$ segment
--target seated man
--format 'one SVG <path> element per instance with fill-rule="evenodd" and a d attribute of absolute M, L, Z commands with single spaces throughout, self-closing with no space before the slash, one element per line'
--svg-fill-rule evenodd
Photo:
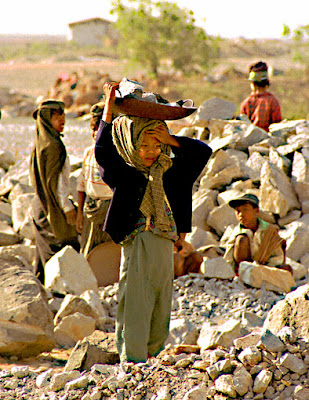
<path fill-rule="evenodd" d="M 266 222 L 258 217 L 259 209 L 259 200 L 254 194 L 246 193 L 230 201 L 229 204 L 235 211 L 237 219 L 239 223 L 235 228 L 231 237 L 227 243 L 224 258 L 234 266 L 236 275 L 238 275 L 239 264 L 243 261 L 255 262 L 259 264 L 285 269 L 292 273 L 292 268 L 285 264 L 285 241 L 279 236 L 277 227 Z"/>

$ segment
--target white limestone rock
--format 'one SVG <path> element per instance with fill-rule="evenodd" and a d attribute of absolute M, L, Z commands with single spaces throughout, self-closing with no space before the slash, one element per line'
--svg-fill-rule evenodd
<path fill-rule="evenodd" d="M 51 378 L 50 384 L 48 390 L 56 392 L 64 388 L 66 383 L 71 380 L 78 378 L 80 376 L 80 372 L 76 370 L 68 372 L 63 372 L 55 373 Z"/>
<path fill-rule="evenodd" d="M 268 133 L 261 128 L 258 127 L 252 124 L 246 127 L 248 129 L 241 131 L 237 131 L 238 139 L 236 142 L 235 149 L 245 151 L 249 148 L 248 147 L 252 145 L 260 142 L 269 137 Z"/>
<path fill-rule="evenodd" d="M 243 350 L 250 347 L 255 346 L 256 346 L 260 339 L 261 335 L 261 333 L 257 331 L 258 332 L 253 332 L 247 335 L 235 339 L 233 343 L 236 349 L 241 349 Z"/>
<path fill-rule="evenodd" d="M 234 103 L 227 101 L 223 99 L 215 97 L 205 101 L 201 104 L 196 112 L 192 121 L 192 125 L 199 126 L 205 126 L 209 120 L 213 118 L 218 119 L 226 120 L 227 119 L 232 119 L 233 116 L 236 109 L 236 105 Z"/>
<path fill-rule="evenodd" d="M 272 124 L 269 127 L 269 131 L 272 135 L 287 138 L 292 135 L 293 135 L 297 134 L 297 130 L 298 128 L 308 124 L 308 122 L 304 119 L 300 119 L 302 120 L 291 120 L 287 121 L 285 120 L 281 122 Z"/>
<path fill-rule="evenodd" d="M 280 227 L 284 227 L 284 226 L 289 224 L 292 222 L 296 221 L 301 218 L 301 211 L 299 210 L 292 210 L 292 211 L 288 213 L 285 217 L 281 218 L 278 219 L 278 224 Z"/>
<path fill-rule="evenodd" d="M 243 192 L 248 191 L 246 190 L 251 190 L 254 188 L 253 183 L 250 179 L 245 179 L 247 180 L 238 180 L 232 183 L 231 185 L 227 186 L 227 189 L 237 190 Z"/>
<path fill-rule="evenodd" d="M 238 355 L 238 359 L 246 366 L 251 366 L 251 367 L 259 363 L 262 359 L 262 354 L 260 350 L 259 350 L 257 346 L 250 346 L 246 348 L 239 354 Z"/>
<path fill-rule="evenodd" d="M 231 134 L 224 137 L 216 137 L 211 140 L 208 144 L 208 145 L 212 150 L 214 155 L 218 150 L 223 149 L 228 147 L 233 148 L 235 145 L 235 139 L 233 135 Z"/>
<path fill-rule="evenodd" d="M 209 245 L 218 245 L 218 237 L 215 236 L 215 234 L 209 231 L 205 231 L 199 227 L 195 226 L 190 233 L 187 234 L 186 239 L 187 242 L 191 243 L 195 250 L 199 250 L 202 247 Z"/>
<path fill-rule="evenodd" d="M 308 267 L 291 259 L 288 257 L 286 257 L 286 263 L 290 265 L 292 267 L 293 271 L 293 276 L 295 281 L 301 280 L 301 279 L 305 278 L 308 273 Z"/>
<path fill-rule="evenodd" d="M 185 318 L 178 318 L 170 321 L 170 326 L 169 335 L 166 341 L 165 346 L 169 343 L 173 345 L 182 344 L 191 344 L 195 345 L 198 337 L 198 331 L 189 319 Z"/>
<path fill-rule="evenodd" d="M 35 195 L 32 193 L 28 194 L 23 194 L 17 197 L 12 203 L 12 217 L 13 227 L 15 231 L 20 233 L 19 234 L 23 237 L 34 241 L 34 234 L 33 223 L 31 213 L 31 206 L 33 199 Z"/>
<path fill-rule="evenodd" d="M 228 185 L 234 180 L 243 178 L 247 175 L 243 171 L 239 163 L 235 162 L 235 159 L 229 156 L 227 152 L 223 150 L 219 150 L 215 155 L 209 162 L 207 166 L 207 170 L 201 179 L 200 184 L 200 188 L 207 189 L 219 189 L 224 186 Z"/>
<path fill-rule="evenodd" d="M 298 182 L 294 182 L 293 185 L 295 191 L 301 204 L 307 206 L 304 203 L 308 202 L 309 194 L 309 182 L 305 182 L 297 181 Z M 303 213 L 305 213 L 304 211 Z"/>
<path fill-rule="evenodd" d="M 19 196 L 27 194 L 35 194 L 35 191 L 33 187 L 28 184 L 20 183 L 22 182 L 16 182 L 13 187 L 9 194 L 8 199 L 10 201 L 11 205 Z"/>
<path fill-rule="evenodd" d="M 295 355 L 294 354 L 286 353 L 280 357 L 279 364 L 279 365 L 289 369 L 291 371 L 300 375 L 304 374 L 308 371 L 308 367 L 301 359 Z"/>
<path fill-rule="evenodd" d="M 309 214 L 306 214 L 298 220 L 291 223 L 285 226 L 286 230 L 281 230 L 279 235 L 286 240 L 287 247 L 286 248 L 286 255 L 293 260 L 296 261 L 300 260 L 304 255 L 308 253 L 309 243 Z"/>
<path fill-rule="evenodd" d="M 229 348 L 233 343 L 235 339 L 241 336 L 241 326 L 240 322 L 234 319 L 230 319 L 230 320 L 220 325 L 210 326 L 206 323 L 203 324 L 197 343 L 201 347 L 201 351 L 208 349 L 212 349 L 221 346 Z"/>
<path fill-rule="evenodd" d="M 0 350 L 1 355 L 12 356 L 25 357 L 38 354 L 44 351 L 49 351 L 54 347 L 53 328 L 53 316 L 49 309 L 46 294 L 40 282 L 35 278 L 33 274 L 26 269 L 17 265 L 11 265 L 7 263 L 3 263 L 0 269 Z"/>
<path fill-rule="evenodd" d="M 18 243 L 21 241 L 21 237 L 8 223 L 1 221 L 0 222 L 0 246 L 10 246 Z"/>
<path fill-rule="evenodd" d="M 45 287 L 49 290 L 62 294 L 70 294 L 81 295 L 86 290 L 93 290 L 98 292 L 98 287 L 97 280 L 89 264 L 83 255 L 79 253 L 70 246 L 66 246 L 47 261 L 45 268 Z"/>
<path fill-rule="evenodd" d="M 269 155 L 269 161 L 275 165 L 280 169 L 287 175 L 289 176 L 292 165 L 292 163 L 288 157 L 283 156 L 273 148 L 270 148 Z"/>
<path fill-rule="evenodd" d="M 275 291 L 279 293 L 285 293 L 290 292 L 293 287 L 295 287 L 295 281 L 291 273 L 287 271 L 280 269 L 245 261 L 242 261 L 239 266 L 239 279 L 248 285 L 258 288 L 265 287 L 266 290 L 271 290 Z"/>
<path fill-rule="evenodd" d="M 268 210 L 275 214 L 278 214 L 282 218 L 286 216 L 291 210 L 300 208 L 300 204 L 298 200 L 294 189 L 288 177 L 279 168 L 268 162 L 265 162 L 262 167 L 261 172 L 260 201 L 260 205 L 262 209 Z"/>
<path fill-rule="evenodd" d="M 80 340 L 92 334 L 95 330 L 95 320 L 78 312 L 77 313 L 64 317 L 58 325 L 54 329 L 55 340 L 57 344 L 66 348 L 72 347 Z"/>
<path fill-rule="evenodd" d="M 104 326 L 109 317 L 107 309 L 103 307 L 103 306 L 98 293 L 96 291 L 92 290 L 88 290 L 84 292 L 83 292 L 80 297 L 85 300 L 90 307 L 91 307 L 94 317 L 96 321 L 96 328 L 104 330 Z"/>
<path fill-rule="evenodd" d="M 15 164 L 16 160 L 14 156 L 11 151 L 7 150 L 0 150 L 0 167 L 6 171 L 10 168 L 9 167 Z"/>
<path fill-rule="evenodd" d="M 264 369 L 259 372 L 254 381 L 253 390 L 256 393 L 264 393 L 266 390 L 271 381 L 273 374 L 270 370 L 266 370 Z"/>
<path fill-rule="evenodd" d="M 218 258 L 213 258 L 209 260 L 204 260 L 201 265 L 200 269 L 206 278 L 231 279 L 234 279 L 235 273 L 233 269 L 229 263 L 224 259 L 221 257 L 216 257 Z"/>
<path fill-rule="evenodd" d="M 194 387 L 187 392 L 184 397 L 184 400 L 198 400 L 205 399 L 207 398 L 209 393 L 209 389 L 205 383 L 203 383 L 199 385 Z"/>
<path fill-rule="evenodd" d="M 200 190 L 195 192 L 193 196 L 192 205 L 192 225 L 200 228 L 204 230 L 208 230 L 208 226 L 206 222 L 210 211 L 212 211 L 215 207 L 215 201 L 216 195 L 214 197 L 214 193 L 216 194 L 216 191 L 208 190 Z"/>
<path fill-rule="evenodd" d="M 308 327 L 309 325 L 309 307 L 308 303 L 309 291 L 309 284 L 306 284 L 299 287 L 295 290 L 287 294 L 284 299 L 277 302 L 269 312 L 263 326 L 264 329 L 268 329 L 276 335 L 283 327 L 293 327 L 296 336 L 303 338 L 308 341 L 309 337 Z"/>
<path fill-rule="evenodd" d="M 243 396 L 252 388 L 253 381 L 251 376 L 249 372 L 243 367 L 241 367 L 235 371 L 233 375 L 232 384 L 238 394 L 238 395 Z"/>
<path fill-rule="evenodd" d="M 238 222 L 233 208 L 231 208 L 228 204 L 224 204 L 222 205 L 217 207 L 209 213 L 209 215 L 207 219 L 207 224 L 214 229 L 219 236 L 221 236 L 225 231 L 228 226 L 233 225 L 231 226 L 236 226 Z"/>
<path fill-rule="evenodd" d="M 237 393 L 234 387 L 233 382 L 233 376 L 231 375 L 226 374 L 224 375 L 220 375 L 215 381 L 215 386 L 216 390 L 220 393 L 222 393 L 232 398 L 235 398 Z"/>
<path fill-rule="evenodd" d="M 219 206 L 224 204 L 228 204 L 230 200 L 234 199 L 234 198 L 238 197 L 243 193 L 239 190 L 233 189 L 228 189 L 218 194 L 217 199 Z"/>
<path fill-rule="evenodd" d="M 67 294 L 63 300 L 59 309 L 54 318 L 54 322 L 55 326 L 59 324 L 61 320 L 67 316 L 72 315 L 78 312 L 86 316 L 89 316 L 95 319 L 95 315 L 93 311 L 91 306 L 88 304 L 86 300 L 78 296 L 70 294 Z"/>
<path fill-rule="evenodd" d="M 250 155 L 250 156 L 245 164 L 247 174 L 248 174 L 250 179 L 254 182 L 256 182 L 260 181 L 261 170 L 264 163 L 264 162 L 268 160 L 267 158 L 262 156 L 259 152 L 255 151 Z"/>
<path fill-rule="evenodd" d="M 304 215 L 305 214 L 309 214 L 309 201 L 304 201 L 303 203 L 302 201 L 301 210 Z"/>

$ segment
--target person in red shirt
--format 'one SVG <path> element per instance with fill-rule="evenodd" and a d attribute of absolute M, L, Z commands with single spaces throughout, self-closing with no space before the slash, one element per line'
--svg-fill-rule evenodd
<path fill-rule="evenodd" d="M 247 115 L 251 122 L 255 125 L 267 131 L 269 130 L 269 124 L 280 122 L 282 119 L 280 105 L 276 97 L 267 90 L 270 84 L 268 76 L 268 65 L 261 61 L 255 64 L 254 64 L 249 67 L 249 80 L 251 84 L 251 94 L 241 103 L 240 110 L 240 114 L 244 114 Z"/>

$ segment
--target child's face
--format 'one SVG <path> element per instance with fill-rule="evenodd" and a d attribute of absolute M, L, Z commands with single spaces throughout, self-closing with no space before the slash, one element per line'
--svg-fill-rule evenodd
<path fill-rule="evenodd" d="M 139 147 L 138 153 L 145 167 L 151 167 L 155 161 L 156 161 L 159 156 L 161 152 L 161 145 L 160 141 L 153 136 L 149 134 L 146 132 L 142 143 L 140 149 Z"/>
<path fill-rule="evenodd" d="M 60 114 L 58 111 L 55 111 L 51 117 L 51 124 L 52 126 L 56 131 L 60 133 L 63 131 L 65 123 L 65 113 Z"/>
<path fill-rule="evenodd" d="M 245 203 L 235 207 L 235 211 L 236 215 L 238 221 L 247 228 L 250 229 L 255 229 L 257 225 L 257 217 L 259 210 L 259 208 L 255 208 L 252 204 L 248 203 Z"/>
<path fill-rule="evenodd" d="M 93 140 L 94 138 L 94 142 L 96 140 L 97 130 L 99 129 L 92 129 L 91 133 L 92 135 Z"/>

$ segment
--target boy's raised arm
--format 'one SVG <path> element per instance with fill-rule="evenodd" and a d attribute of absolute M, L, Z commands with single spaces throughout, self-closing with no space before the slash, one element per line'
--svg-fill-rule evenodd
<path fill-rule="evenodd" d="M 107 123 L 112 123 L 113 105 L 114 105 L 116 96 L 115 93 L 119 86 L 119 83 L 111 82 L 106 82 L 103 86 L 103 90 L 106 98 L 102 120 L 106 122 Z"/>

